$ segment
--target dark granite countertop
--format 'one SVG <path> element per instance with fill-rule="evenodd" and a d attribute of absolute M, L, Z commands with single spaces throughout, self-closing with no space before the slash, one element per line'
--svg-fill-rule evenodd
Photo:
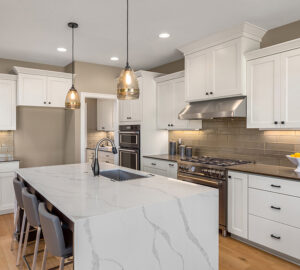
<path fill-rule="evenodd" d="M 161 160 L 176 162 L 180 160 L 180 156 L 178 155 L 177 155 L 162 154 L 158 155 L 150 155 L 142 156 L 146 158 L 151 158 Z"/>
<path fill-rule="evenodd" d="M 228 166 L 228 170 L 249 173 L 257 174 L 274 177 L 285 178 L 293 180 L 300 180 L 300 173 L 298 173 L 294 172 L 295 168 L 279 166 L 271 165 L 257 164 L 249 163 L 251 164 L 237 165 L 229 167 Z"/>

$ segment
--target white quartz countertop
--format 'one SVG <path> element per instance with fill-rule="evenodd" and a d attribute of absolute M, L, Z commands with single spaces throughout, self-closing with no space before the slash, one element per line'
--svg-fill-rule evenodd
<path fill-rule="evenodd" d="M 107 214 L 118 211 L 122 211 L 131 208 L 142 207 L 146 206 L 193 196 L 201 194 L 205 195 L 216 195 L 218 191 L 215 189 L 156 175 L 144 178 L 119 182 L 111 180 L 102 176 L 94 177 L 90 165 L 86 163 L 79 164 L 52 166 L 20 169 L 17 172 L 23 179 L 65 215 L 74 222 L 81 219 Z M 122 168 L 120 169 L 143 175 L 150 175 L 147 173 L 133 170 L 106 163 L 100 163 L 101 171 Z"/>

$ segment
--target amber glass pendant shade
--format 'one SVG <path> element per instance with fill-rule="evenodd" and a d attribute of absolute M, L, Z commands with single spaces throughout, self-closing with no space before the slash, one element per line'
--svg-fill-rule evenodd
<path fill-rule="evenodd" d="M 80 109 L 80 99 L 79 94 L 76 89 L 75 89 L 73 85 L 69 91 L 68 92 L 65 101 L 65 108 L 68 109 Z"/>
<path fill-rule="evenodd" d="M 129 65 L 126 68 L 122 70 L 120 76 L 118 80 L 117 91 L 117 98 L 121 100 L 127 100 L 138 99 L 139 97 L 139 91 L 138 82 L 134 72 Z"/>

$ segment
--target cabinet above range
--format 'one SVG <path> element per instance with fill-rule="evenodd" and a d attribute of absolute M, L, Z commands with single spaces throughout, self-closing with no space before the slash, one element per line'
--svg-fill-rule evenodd
<path fill-rule="evenodd" d="M 157 100 L 157 129 L 177 130 L 202 129 L 202 120 L 182 120 L 178 119 L 178 115 L 180 112 L 187 104 L 184 100 L 185 88 L 185 84 L 184 71 L 180 71 L 175 73 L 154 78 L 156 82 Z"/>
<path fill-rule="evenodd" d="M 52 107 L 65 108 L 65 99 L 66 95 L 72 84 L 72 74 L 68 73 L 59 72 L 19 67 L 13 67 L 13 71 L 17 76 L 17 106 L 33 106 L 48 107 Z"/>
<path fill-rule="evenodd" d="M 266 31 L 263 29 L 248 23 L 236 27 L 213 35 L 179 48 L 185 55 L 185 101 L 190 102 L 238 96 L 246 94 L 246 61 L 244 55 L 245 52 L 259 48 L 261 40 Z"/>

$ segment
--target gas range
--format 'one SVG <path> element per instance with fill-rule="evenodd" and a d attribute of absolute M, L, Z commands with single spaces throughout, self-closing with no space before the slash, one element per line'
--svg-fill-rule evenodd
<path fill-rule="evenodd" d="M 217 158 L 210 157 L 206 156 L 204 156 L 197 158 L 186 159 L 182 159 L 178 162 L 179 168 L 178 166 L 178 171 L 182 173 L 187 173 L 196 176 L 203 176 L 216 179 L 226 180 L 226 168 L 231 166 L 249 163 L 249 161 L 229 159 Z"/>

